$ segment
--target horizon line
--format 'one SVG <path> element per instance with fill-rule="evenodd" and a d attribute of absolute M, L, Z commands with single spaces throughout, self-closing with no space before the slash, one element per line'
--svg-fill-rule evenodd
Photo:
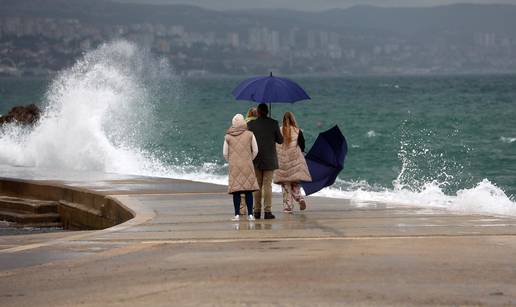
<path fill-rule="evenodd" d="M 364 4 L 351 4 L 345 7 L 334 7 L 317 10 L 283 7 L 260 7 L 238 8 L 231 8 L 219 9 L 199 4 L 181 3 L 168 3 L 160 1 L 154 2 L 141 2 L 141 0 L 107 0 L 105 1 L 123 4 L 143 5 L 156 6 L 183 6 L 196 8 L 213 11 L 226 12 L 253 11 L 253 10 L 260 11 L 280 10 L 301 12 L 308 13 L 321 13 L 334 10 L 345 10 L 360 7 L 387 9 L 427 9 L 444 7 L 463 6 L 509 6 L 516 7 L 516 3 L 506 3 L 502 2 L 490 3 L 483 3 L 463 2 L 439 4 L 433 4 L 425 5 L 427 4 L 413 5 L 393 5 L 371 4 L 368 3 Z"/>

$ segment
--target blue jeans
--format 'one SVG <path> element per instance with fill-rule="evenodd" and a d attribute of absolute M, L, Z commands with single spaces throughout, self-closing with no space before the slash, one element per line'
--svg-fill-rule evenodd
<path fill-rule="evenodd" d="M 247 207 L 247 210 L 248 214 L 252 214 L 253 210 L 253 192 L 249 191 L 244 191 L 242 192 L 234 192 L 233 195 L 233 201 L 235 213 L 235 215 L 239 215 L 240 211 L 241 197 L 240 198 L 241 193 L 244 193 Z"/>

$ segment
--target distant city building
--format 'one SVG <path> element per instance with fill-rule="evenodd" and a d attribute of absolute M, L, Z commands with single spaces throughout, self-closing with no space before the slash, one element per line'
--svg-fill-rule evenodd
<path fill-rule="evenodd" d="M 284 73 L 329 73 L 333 74 L 366 73 L 378 74 L 480 72 L 516 72 L 516 33 L 508 31 L 483 30 L 481 25 L 476 30 L 460 29 L 443 30 L 437 33 L 425 33 L 420 36 L 361 29 L 352 30 L 344 27 L 340 30 L 335 26 L 322 26 L 306 25 L 301 22 L 285 26 L 261 23 L 259 18 L 245 17 L 235 21 L 247 26 L 194 28 L 195 20 L 189 23 L 177 19 L 169 23 L 165 20 L 129 22 L 102 22 L 96 23 L 75 18 L 43 17 L 36 14 L 32 17 L 24 16 L 0 16 L 0 76 L 34 75 L 38 76 L 52 73 L 70 65 L 85 52 L 104 42 L 115 39 L 128 39 L 171 61 L 177 71 L 189 76 L 201 76 L 211 73 L 263 73 L 272 69 Z"/>
<path fill-rule="evenodd" d="M 227 34 L 228 42 L 230 46 L 234 48 L 238 48 L 240 47 L 240 43 L 239 34 L 234 32 L 231 32 Z"/>

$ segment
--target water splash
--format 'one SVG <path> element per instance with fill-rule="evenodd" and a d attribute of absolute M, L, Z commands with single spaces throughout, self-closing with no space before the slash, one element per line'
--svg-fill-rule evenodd
<path fill-rule="evenodd" d="M 377 202 L 399 204 L 413 206 L 443 209 L 468 214 L 491 214 L 516 216 L 516 202 L 505 194 L 505 192 L 487 179 L 484 179 L 473 187 L 459 190 L 453 195 L 446 195 L 436 182 L 426 183 L 423 188 L 418 191 L 387 189 L 388 188 L 372 189 L 366 184 L 355 189 L 351 189 L 339 188 L 339 182 L 335 187 L 324 189 L 315 196 L 349 199 L 356 203 Z M 354 185 L 348 182 L 343 185 Z"/>
<path fill-rule="evenodd" d="M 140 50 L 136 45 L 126 41 L 116 41 L 102 45 L 95 50 L 88 53 L 72 67 L 60 73 L 52 83 L 45 96 L 43 116 L 33 129 L 10 125 L 4 128 L 0 135 L 0 163 L 20 166 L 127 173 L 137 173 L 158 171 L 164 167 L 156 156 L 142 149 L 145 142 L 149 141 L 154 112 L 152 99 L 158 99 L 155 95 L 161 79 L 175 80 L 167 62 L 153 59 L 145 50 Z"/>
<path fill-rule="evenodd" d="M 403 122 L 400 127 L 400 147 L 398 151 L 398 158 L 401 164 L 401 168 L 396 179 L 392 183 L 395 190 L 423 191 L 429 184 L 436 185 L 447 192 L 457 191 L 459 186 L 468 184 L 468 178 L 464 174 L 464 161 L 459 162 L 455 160 L 447 153 L 445 148 L 441 148 L 435 144 L 439 141 L 432 130 L 423 128 L 417 128 L 418 124 L 409 119 Z M 469 148 L 462 146 L 460 150 L 467 152 Z"/>
<path fill-rule="evenodd" d="M 391 188 L 372 186 L 365 181 L 349 182 L 338 179 L 333 187 L 325 189 L 315 195 L 320 196 L 349 199 L 357 203 L 372 202 L 380 202 L 438 208 L 471 214 L 492 214 L 516 216 L 516 202 L 500 188 L 486 178 L 469 188 L 457 189 L 456 186 L 468 184 L 460 182 L 464 167 L 452 159 L 443 152 L 429 146 L 431 143 L 432 131 L 425 129 L 415 130 L 408 120 L 401 124 L 400 145 L 398 156 L 401 166 L 400 170 Z M 470 148 L 464 148 L 466 152 Z"/>

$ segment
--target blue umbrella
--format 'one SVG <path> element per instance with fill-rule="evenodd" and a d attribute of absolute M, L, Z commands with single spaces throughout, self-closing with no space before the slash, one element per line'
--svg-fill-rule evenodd
<path fill-rule="evenodd" d="M 243 81 L 233 90 L 232 95 L 238 100 L 247 100 L 262 103 L 293 103 L 302 100 L 310 99 L 307 93 L 295 82 L 289 79 L 273 76 L 271 72 L 269 76 L 265 76 L 250 78 Z"/>
<path fill-rule="evenodd" d="M 307 163 L 312 180 L 311 182 L 302 182 L 301 184 L 307 196 L 308 195 L 312 194 L 326 187 L 332 185 L 335 181 L 340 171 L 343 169 L 344 161 L 348 148 L 346 139 L 336 124 L 334 127 L 319 134 L 314 144 L 308 153 L 305 158 Z"/>

